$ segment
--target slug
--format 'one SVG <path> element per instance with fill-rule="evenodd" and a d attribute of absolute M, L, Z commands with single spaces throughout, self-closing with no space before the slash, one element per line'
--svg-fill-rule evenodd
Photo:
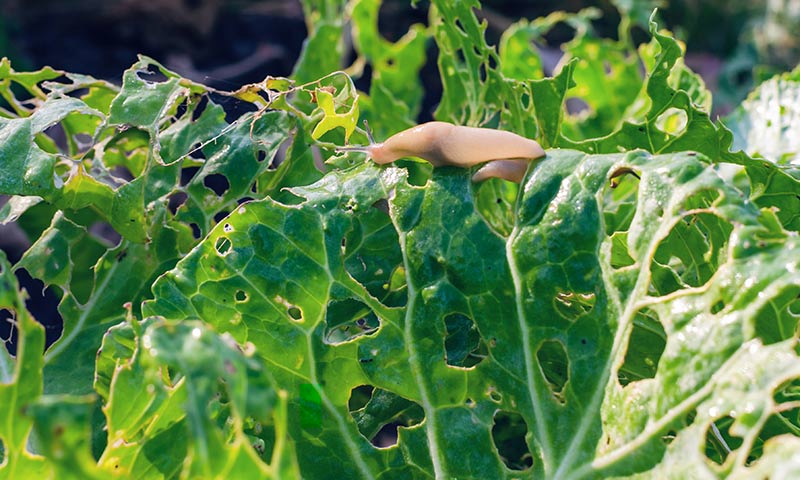
<path fill-rule="evenodd" d="M 367 146 L 341 147 L 336 151 L 358 151 L 366 153 L 372 160 L 379 164 L 387 164 L 402 158 L 412 156 L 419 157 L 431 163 L 434 167 L 445 166 L 455 166 L 466 168 L 486 162 L 472 177 L 472 181 L 477 182 L 493 177 L 497 177 L 518 183 L 522 181 L 530 161 L 544 156 L 545 152 L 537 142 L 507 131 L 454 125 L 446 122 L 435 121 L 422 124 L 398 133 L 381 143 L 375 143 L 368 128 L 367 134 L 371 144 Z"/>

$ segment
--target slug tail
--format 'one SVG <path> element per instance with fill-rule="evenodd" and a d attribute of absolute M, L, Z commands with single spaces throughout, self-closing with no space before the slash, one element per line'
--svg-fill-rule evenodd
<path fill-rule="evenodd" d="M 525 175 L 530 160 L 526 159 L 499 159 L 488 162 L 475 173 L 472 178 L 472 182 L 480 182 L 493 177 L 499 178 L 518 183 L 522 181 Z"/>

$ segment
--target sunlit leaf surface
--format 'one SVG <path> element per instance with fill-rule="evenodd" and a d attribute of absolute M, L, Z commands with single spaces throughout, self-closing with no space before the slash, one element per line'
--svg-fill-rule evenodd
<path fill-rule="evenodd" d="M 515 22 L 495 47 L 487 42 L 478 2 L 432 1 L 428 25 L 414 25 L 394 42 L 383 37 L 379 0 L 308 0 L 303 3 L 309 36 L 291 78 L 272 78 L 231 93 L 208 89 L 143 56 L 122 75 L 122 86 L 49 68 L 17 73 L 6 59 L 0 63 L 0 222 L 31 241 L 14 265 L 0 254 L 0 449 L 0 478 L 439 478 L 792 478 L 797 470 L 800 361 L 796 345 L 800 299 L 800 176 L 796 166 L 797 72 L 766 81 L 723 122 L 710 120 L 711 93 L 683 61 L 682 45 L 653 22 L 650 2 L 615 2 L 622 15 L 618 40 L 598 38 L 592 28 L 595 9 Z M 469 171 L 407 159 L 379 167 L 357 152 L 335 153 L 336 146 L 368 142 L 360 121 L 367 118 L 378 142 L 416 123 L 429 85 L 419 77 L 433 41 L 443 90 L 434 117 L 457 124 L 509 130 L 540 142 L 548 155 L 531 164 L 521 184 L 494 179 L 475 185 Z M 575 32 L 552 76 L 547 76 L 539 47 L 557 24 Z M 42 288 L 59 302 L 53 318 L 33 318 Z M 652 39 L 637 49 L 629 42 L 632 26 L 648 27 Z M 36 279 L 27 293 L 16 277 Z"/>

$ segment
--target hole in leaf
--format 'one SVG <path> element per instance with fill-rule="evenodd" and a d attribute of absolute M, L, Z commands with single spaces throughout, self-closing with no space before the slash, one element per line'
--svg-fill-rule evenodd
<path fill-rule="evenodd" d="M 459 33 L 463 35 L 466 36 L 465 28 L 464 27 L 460 19 L 456 18 L 454 23 L 455 27 L 459 30 L 458 34 Z"/>
<path fill-rule="evenodd" d="M 199 167 L 186 167 L 181 170 L 181 174 L 180 185 L 183 186 L 187 185 L 195 176 L 199 170 Z"/>
<path fill-rule="evenodd" d="M 118 245 L 121 239 L 120 235 L 108 222 L 98 221 L 91 224 L 88 230 L 91 235 L 106 245 Z"/>
<path fill-rule="evenodd" d="M 672 136 L 678 136 L 684 133 L 688 124 L 688 117 L 686 111 L 673 107 L 671 107 L 658 116 L 656 120 L 656 127 L 660 130 Z"/>
<path fill-rule="evenodd" d="M 4 308 L 0 310 L 0 340 L 6 341 L 10 339 L 11 333 L 13 328 L 13 324 L 15 316 L 11 310 Z"/>
<path fill-rule="evenodd" d="M 31 277 L 26 269 L 17 269 L 15 273 L 18 279 L 20 287 L 28 293 L 28 297 L 25 302 L 25 306 L 35 320 L 45 327 L 45 349 L 49 348 L 61 335 L 63 330 L 63 319 L 58 310 L 58 305 L 62 297 L 60 289 L 54 286 L 45 287 L 41 280 Z M 11 338 L 11 342 L 16 342 L 15 338 Z"/>
<path fill-rule="evenodd" d="M 93 139 L 90 135 L 83 133 L 78 133 L 73 135 L 73 139 L 80 153 L 84 153 L 89 150 L 93 144 Z"/>
<path fill-rule="evenodd" d="M 173 113 L 173 119 L 177 120 L 181 118 L 186 115 L 188 111 L 191 98 L 189 94 L 183 94 L 181 98 L 180 102 L 172 105 Z"/>
<path fill-rule="evenodd" d="M 241 290 L 237 290 L 234 295 L 234 298 L 236 302 L 246 302 L 248 299 L 248 295 L 245 291 Z"/>
<path fill-rule="evenodd" d="M 45 129 L 43 133 L 52 140 L 52 141 L 58 148 L 61 152 L 66 152 L 68 148 L 67 141 L 67 135 L 64 129 L 64 127 L 61 123 L 57 123 Z"/>
<path fill-rule="evenodd" d="M 546 380 L 554 398 L 561 403 L 565 402 L 563 395 L 563 390 L 569 378 L 569 360 L 564 346 L 560 341 L 554 340 L 547 340 L 541 344 L 537 352 L 537 358 L 542 372 Z"/>
<path fill-rule="evenodd" d="M 498 62 L 494 55 L 489 54 L 487 58 L 488 65 L 489 69 L 494 70 L 498 70 Z"/>
<path fill-rule="evenodd" d="M 16 325 L 12 324 L 10 330 L 8 339 L 4 340 L 5 346 L 6 349 L 11 356 L 16 356 L 18 345 L 18 331 Z"/>
<path fill-rule="evenodd" d="M 200 239 L 202 235 L 202 231 L 198 224 L 194 223 L 190 223 L 190 227 L 192 230 L 193 237 L 196 239 Z"/>
<path fill-rule="evenodd" d="M 789 388 L 795 390 L 795 394 L 790 397 L 784 396 L 782 392 L 786 390 L 780 390 L 776 394 L 778 412 L 769 416 L 760 431 L 757 439 L 753 444 L 749 452 L 745 465 L 749 466 L 759 460 L 763 453 L 764 444 L 772 438 L 780 436 L 797 436 L 800 432 L 800 428 L 798 428 L 798 415 L 800 415 L 800 408 L 797 407 L 797 397 L 798 380 L 796 379 L 790 382 Z M 786 401 L 791 400 L 791 404 L 780 404 Z"/>
<path fill-rule="evenodd" d="M 773 397 L 776 403 L 781 404 L 791 402 L 793 406 L 798 404 L 796 402 L 800 401 L 800 379 L 794 379 L 787 382 L 777 389 Z M 798 412 L 799 407 L 788 409 L 782 407 L 781 412 L 792 419 L 791 412 Z"/>
<path fill-rule="evenodd" d="M 485 63 L 481 63 L 479 67 L 479 75 L 480 81 L 481 83 L 485 83 L 488 77 L 487 71 L 487 67 Z"/>
<path fill-rule="evenodd" d="M 558 292 L 555 296 L 553 302 L 555 310 L 564 318 L 570 321 L 574 321 L 590 313 L 594 308 L 596 301 L 596 295 L 591 292 L 584 293 L 568 292 Z"/>
<path fill-rule="evenodd" d="M 743 442 L 741 438 L 730 434 L 729 429 L 735 420 L 730 416 L 725 416 L 710 424 L 706 431 L 706 447 L 705 452 L 706 456 L 710 461 L 719 465 L 724 464 L 730 453 L 740 447 Z"/>
<path fill-rule="evenodd" d="M 424 412 L 420 405 L 405 398 L 388 391 L 367 385 L 362 385 L 353 389 L 348 403 L 348 407 L 351 415 L 355 421 L 360 433 L 378 448 L 385 448 L 395 445 L 398 440 L 398 427 L 410 427 L 419 424 L 424 418 Z"/>
<path fill-rule="evenodd" d="M 635 214 L 638 200 L 639 176 L 634 170 L 627 168 L 620 168 L 610 174 L 608 187 L 604 189 L 603 208 L 604 223 L 606 227 L 606 234 L 610 236 L 617 232 L 627 232 Z"/>
<path fill-rule="evenodd" d="M 172 193 L 168 196 L 168 208 L 173 215 L 175 215 L 180 207 L 186 203 L 188 196 L 185 192 L 181 191 L 177 191 Z"/>
<path fill-rule="evenodd" d="M 227 210 L 223 210 L 218 212 L 214 215 L 214 222 L 217 223 L 221 222 L 223 220 L 228 217 L 229 213 Z"/>
<path fill-rule="evenodd" d="M 449 315 L 444 319 L 446 334 L 444 341 L 446 363 L 451 366 L 457 367 L 468 368 L 472 367 L 484 360 L 488 354 L 488 349 L 486 344 L 481 337 L 473 319 L 464 315 L 458 313 Z"/>
<path fill-rule="evenodd" d="M 198 100 L 194 102 L 194 106 L 192 112 L 192 122 L 196 122 L 202 115 L 205 111 L 209 103 L 208 95 L 205 94 L 200 96 Z"/>
<path fill-rule="evenodd" d="M 303 320 L 303 315 L 302 311 L 299 307 L 295 306 L 290 306 L 287 308 L 287 312 L 291 319 L 297 322 L 302 322 Z"/>
<path fill-rule="evenodd" d="M 278 169 L 282 163 L 286 160 L 288 152 L 291 147 L 293 143 L 293 138 L 289 138 L 282 142 L 277 151 L 271 157 L 265 156 L 264 159 L 265 161 L 269 161 L 268 171 L 273 171 Z"/>
<path fill-rule="evenodd" d="M 328 304 L 326 311 L 326 327 L 324 335 L 325 343 L 335 345 L 350 341 L 363 335 L 367 335 L 376 331 L 380 325 L 380 321 L 376 314 L 366 305 L 358 300 L 351 298 L 333 301 Z"/>
<path fill-rule="evenodd" d="M 627 242 L 628 236 L 627 232 L 614 232 L 611 236 L 611 256 L 610 263 L 612 268 L 616 269 L 620 269 L 634 265 L 636 262 L 630 255 Z"/>
<path fill-rule="evenodd" d="M 466 59 L 464 51 L 462 48 L 458 48 L 460 49 L 455 50 L 455 52 L 457 59 L 457 64 L 463 65 L 466 63 Z"/>
<path fill-rule="evenodd" d="M 519 471 L 529 469 L 533 464 L 533 458 L 528 448 L 525 438 L 527 434 L 528 430 L 527 424 L 519 413 L 501 410 L 494 414 L 492 432 L 492 440 L 503 462 L 509 469 Z"/>
<path fill-rule="evenodd" d="M 728 239 L 732 230 L 730 223 L 711 213 L 698 213 L 685 216 L 674 225 L 667 237 L 662 240 L 658 247 L 651 263 L 651 281 L 649 294 L 656 296 L 665 295 L 686 287 L 698 287 L 706 283 L 713 275 L 720 264 L 726 260 Z"/>
<path fill-rule="evenodd" d="M 603 61 L 603 69 L 606 76 L 610 77 L 613 72 L 612 63 L 606 60 L 607 61 Z"/>
<path fill-rule="evenodd" d="M 654 378 L 662 355 L 666 345 L 667 336 L 655 312 L 649 309 L 644 309 L 636 313 L 624 361 L 618 372 L 618 381 L 624 386 L 631 382 L 647 378 Z"/>
<path fill-rule="evenodd" d="M 366 287 L 370 294 L 379 299 L 387 306 L 398 306 L 406 303 L 406 293 L 401 286 L 392 281 L 400 278 L 392 278 L 397 266 L 402 264 L 402 255 L 398 246 L 397 233 L 390 218 L 374 207 L 365 209 L 359 207 L 359 215 L 354 218 L 353 227 L 343 238 L 343 247 L 344 265 L 347 273 L 360 283 Z"/>
<path fill-rule="evenodd" d="M 396 423 L 387 423 L 380 429 L 374 437 L 370 440 L 373 445 L 378 448 L 387 448 L 396 445 L 398 441 L 398 428 L 400 425 Z"/>
<path fill-rule="evenodd" d="M 487 395 L 493 402 L 497 403 L 501 403 L 503 399 L 503 398 L 502 394 L 495 388 L 496 387 L 490 386 L 487 391 Z"/>
<path fill-rule="evenodd" d="M 384 285 L 384 288 L 390 292 L 404 293 L 407 285 L 407 281 L 404 267 L 400 265 L 393 269 L 389 279 L 388 283 Z M 399 305 L 389 305 L 392 306 L 400 306 L 405 305 L 405 298 Z"/>
<path fill-rule="evenodd" d="M 420 23 L 425 24 L 427 21 L 426 10 L 411 6 L 408 2 L 380 2 L 380 6 L 378 16 L 378 24 L 381 35 L 388 40 L 392 42 L 398 42 L 411 29 L 414 24 Z"/>
<path fill-rule="evenodd" d="M 361 385 L 352 389 L 350 397 L 348 401 L 348 408 L 350 412 L 356 411 L 364 408 L 370 400 L 375 389 L 372 385 Z"/>
<path fill-rule="evenodd" d="M 205 144 L 201 142 L 195 142 L 185 153 L 182 158 L 191 157 L 189 158 L 200 160 L 205 159 L 205 155 L 202 150 Z M 184 179 L 182 174 L 181 184 L 185 184 Z M 197 167 L 185 167 L 196 169 L 195 172 L 200 168 Z M 192 177 L 188 177 L 186 180 L 187 182 Z M 187 169 L 183 169 L 182 172 Z"/>
<path fill-rule="evenodd" d="M 228 180 L 224 175 L 220 174 L 212 174 L 207 176 L 203 180 L 204 185 L 218 196 L 220 197 L 224 195 L 226 191 L 231 187 Z"/>
<path fill-rule="evenodd" d="M 148 83 L 162 83 L 168 80 L 167 76 L 155 65 L 148 65 L 146 70 L 140 70 L 136 72 L 136 75 L 142 80 Z"/>
<path fill-rule="evenodd" d="M 232 245 L 231 240 L 226 237 L 222 236 L 217 239 L 215 243 L 215 249 L 219 255 L 225 255 L 229 252 Z"/>
<path fill-rule="evenodd" d="M 111 170 L 111 174 L 118 179 L 124 180 L 128 182 L 134 179 L 135 176 L 128 167 L 121 165 L 116 165 Z"/>
<path fill-rule="evenodd" d="M 768 301 L 762 309 L 756 313 L 754 321 L 756 334 L 767 345 L 779 342 L 794 337 L 797 333 L 800 316 L 797 312 L 800 308 L 800 286 L 790 286 Z"/>
<path fill-rule="evenodd" d="M 566 98 L 565 107 L 569 115 L 575 117 L 579 117 L 591 114 L 592 110 L 589 104 L 585 100 L 576 97 Z"/>

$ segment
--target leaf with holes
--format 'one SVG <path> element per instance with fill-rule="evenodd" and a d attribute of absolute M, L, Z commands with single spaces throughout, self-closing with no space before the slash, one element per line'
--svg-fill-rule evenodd
<path fill-rule="evenodd" d="M 724 125 L 710 121 L 711 97 L 701 78 L 684 65 L 682 44 L 650 22 L 651 42 L 633 47 L 630 23 L 646 24 L 646 2 L 615 2 L 623 16 L 619 40 L 598 39 L 592 27 L 596 9 L 512 24 L 497 50 L 489 44 L 478 1 L 432 1 L 428 27 L 413 26 L 395 42 L 382 37 L 379 0 L 301 1 L 310 34 L 291 79 L 272 77 L 230 93 L 204 87 L 143 56 L 123 75 L 121 87 L 89 77 L 47 69 L 23 74 L 0 60 L 0 193 L 0 224 L 30 244 L 14 266 L 0 258 L 0 335 L 7 347 L 0 357 L 3 420 L 0 424 L 0 477 L 89 478 L 420 478 L 791 477 L 798 451 L 800 379 L 797 338 L 800 307 L 798 170 L 791 164 L 794 73 L 765 82 Z M 540 142 L 548 156 L 531 164 L 521 184 L 494 179 L 474 185 L 468 171 L 407 159 L 379 167 L 356 151 L 334 155 L 334 147 L 367 140 L 358 115 L 367 117 L 380 140 L 417 122 L 423 97 L 439 97 L 423 68 L 429 37 L 436 45 L 443 92 L 435 113 L 437 120 L 513 131 Z M 559 65 L 541 45 L 558 23 L 576 31 Z M 43 332 L 38 325 L 42 289 L 60 302 Z M 774 135 L 773 145 L 761 144 L 752 132 Z"/>
<path fill-rule="evenodd" d="M 178 76 L 144 56 L 124 76 L 121 90 L 89 77 L 67 74 L 59 80 L 55 71 L 26 76 L 15 72 L 4 62 L 2 94 L 14 100 L 13 85 L 21 85 L 35 96 L 34 109 L 20 110 L 20 118 L 2 119 L 7 141 L 0 146 L 4 166 L 0 186 L 4 192 L 16 194 L 3 209 L 4 220 L 19 220 L 23 226 L 33 218 L 40 224 L 27 230 L 33 243 L 14 268 L 32 275 L 62 299 L 51 323 L 64 323 L 63 331 L 48 338 L 49 344 L 56 340 L 45 356 L 45 390 L 49 393 L 90 393 L 94 355 L 106 330 L 125 316 L 124 303 L 131 302 L 137 312 L 139 303 L 148 296 L 153 279 L 168 269 L 220 220 L 245 200 L 270 195 L 289 200 L 290 194 L 280 192 L 283 187 L 315 181 L 320 175 L 308 150 L 308 141 L 294 118 L 280 111 L 246 116 L 231 124 L 210 90 Z M 54 143 L 54 129 L 59 129 L 66 135 L 66 145 Z M 95 142 L 92 148 L 79 147 L 87 134 Z M 291 139 L 292 146 L 279 156 L 278 150 Z"/>
<path fill-rule="evenodd" d="M 722 181 L 706 158 L 688 153 L 652 157 L 646 154 L 597 155 L 555 150 L 529 174 L 516 207 L 513 228 L 507 240 L 496 235 L 477 212 L 467 171 L 439 168 L 424 188 L 407 184 L 399 169 L 365 166 L 325 177 L 318 184 L 292 190 L 307 200 L 294 208 L 270 200 L 245 205 L 154 287 L 155 298 L 144 311 L 171 319 L 199 318 L 255 347 L 290 397 L 289 430 L 300 456 L 318 459 L 300 466 L 304 477 L 378 476 L 403 457 L 403 475 L 448 477 L 509 478 L 521 469 L 537 477 L 570 478 L 627 474 L 669 466 L 666 461 L 694 440 L 699 468 L 718 469 L 703 448 L 706 436 L 738 411 L 752 409 L 751 419 L 719 434 L 718 442 L 739 447 L 737 460 L 724 464 L 731 473 L 750 467 L 745 463 L 766 422 L 788 407 L 772 398 L 799 373 L 791 329 L 773 327 L 778 318 L 791 319 L 800 283 L 798 239 L 783 232 L 771 212 L 760 212 L 734 187 Z M 367 290 L 359 266 L 346 262 L 354 246 L 341 242 L 375 211 L 375 200 L 388 197 L 405 300 L 387 305 L 376 290 Z M 787 365 L 768 374 L 756 373 L 779 361 Z M 382 451 L 388 438 L 397 445 Z M 730 436 L 746 439 L 737 445 Z"/>
<path fill-rule="evenodd" d="M 252 352 L 244 352 L 228 337 L 218 335 L 201 323 L 193 322 L 166 325 L 151 317 L 140 324 L 134 320 L 110 329 L 104 341 L 103 354 L 98 360 L 99 390 L 103 393 L 110 434 L 109 444 L 99 462 L 100 467 L 122 476 L 147 476 L 150 469 L 155 469 L 167 477 L 180 474 L 210 478 L 235 474 L 268 478 L 290 475 L 295 467 L 291 447 L 285 444 L 285 400 L 276 394 L 270 377 L 260 362 L 252 358 Z M 163 377 L 163 368 L 169 368 L 170 377 Z"/>
<path fill-rule="evenodd" d="M 8 478 L 12 478 L 45 475 L 51 474 L 51 468 L 43 458 L 31 454 L 27 447 L 28 437 L 33 426 L 30 418 L 22 417 L 22 408 L 36 400 L 42 393 L 42 375 L 43 361 L 41 355 L 45 345 L 44 329 L 34 321 L 25 306 L 23 293 L 19 289 L 18 283 L 4 252 L 0 252 L 0 321 L 3 327 L 5 344 L 12 335 L 16 336 L 16 354 L 13 358 L 4 347 L 0 352 L 0 403 L 4 406 L 0 423 L 0 439 L 2 443 L 3 466 L 0 473 Z"/>

